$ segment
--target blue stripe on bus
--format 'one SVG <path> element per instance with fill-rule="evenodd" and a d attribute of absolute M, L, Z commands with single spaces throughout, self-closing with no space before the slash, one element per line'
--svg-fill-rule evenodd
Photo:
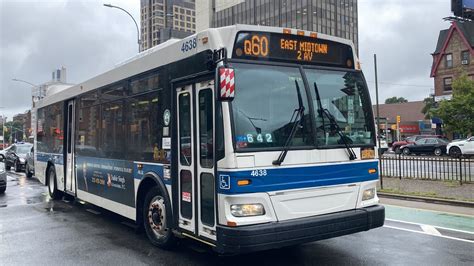
<path fill-rule="evenodd" d="M 141 180 L 146 173 L 152 172 L 156 174 L 161 178 L 165 185 L 171 185 L 171 181 L 170 179 L 166 179 L 164 178 L 164 174 L 163 165 L 152 164 L 148 164 L 145 162 L 143 162 L 138 163 L 134 163 L 134 178 L 137 179 Z M 138 168 L 138 164 L 142 164 L 142 168 L 140 171 Z"/>
<path fill-rule="evenodd" d="M 355 183 L 374 180 L 378 179 L 378 161 L 350 163 L 303 167 L 279 168 L 266 169 L 264 168 L 257 168 L 253 170 L 239 171 L 218 171 L 218 192 L 224 194 L 231 194 L 248 193 L 265 192 L 325 186 Z M 250 184 L 245 186 L 238 186 L 237 181 L 243 179 L 250 180 Z M 370 174 L 368 169 L 377 169 L 376 173 Z M 251 171 L 255 171 L 253 177 Z"/>
<path fill-rule="evenodd" d="M 36 157 L 37 161 L 42 162 L 47 162 L 51 161 L 52 162 L 56 165 L 63 165 L 64 160 L 63 158 L 63 154 L 61 154 L 37 152 Z"/>

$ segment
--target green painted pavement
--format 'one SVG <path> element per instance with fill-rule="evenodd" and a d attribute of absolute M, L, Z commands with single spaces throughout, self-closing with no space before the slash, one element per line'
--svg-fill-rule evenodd
<path fill-rule="evenodd" d="M 474 233 L 474 216 L 460 215 L 449 213 L 432 211 L 412 208 L 405 207 L 401 207 L 390 205 L 384 205 L 386 210 L 385 214 L 387 219 L 399 220 L 408 222 L 425 224 L 429 225 L 442 227 L 459 230 L 468 231 Z"/>

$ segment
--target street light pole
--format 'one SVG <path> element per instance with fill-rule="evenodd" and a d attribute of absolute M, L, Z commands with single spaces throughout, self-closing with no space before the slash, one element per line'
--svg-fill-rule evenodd
<path fill-rule="evenodd" d="M 130 16 L 133 21 L 135 24 L 137 32 L 138 51 L 140 54 L 141 48 L 141 44 L 140 33 L 138 25 L 136 21 L 132 15 L 126 10 L 118 6 L 117 6 L 110 4 L 103 4 L 103 6 L 111 8 L 116 8 L 121 10 Z"/>
<path fill-rule="evenodd" d="M 3 140 L 2 146 L 2 150 L 5 149 L 5 117 L 3 113 L 2 114 L 2 142 Z M 0 107 L 0 109 L 2 109 L 5 107 Z"/>

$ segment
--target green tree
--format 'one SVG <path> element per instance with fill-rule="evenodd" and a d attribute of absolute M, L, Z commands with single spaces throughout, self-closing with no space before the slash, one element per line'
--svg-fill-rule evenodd
<path fill-rule="evenodd" d="M 435 107 L 435 101 L 433 96 L 432 96 L 425 98 L 423 101 L 425 105 L 424 106 L 421 112 L 425 115 L 425 119 L 431 119 L 431 114 L 433 110 Z"/>
<path fill-rule="evenodd" d="M 394 96 L 389 98 L 388 97 L 385 101 L 385 104 L 390 104 L 401 103 L 405 103 L 409 101 L 403 97 L 398 97 Z"/>
<path fill-rule="evenodd" d="M 453 88 L 451 100 L 444 100 L 439 103 L 439 107 L 431 112 L 432 115 L 442 119 L 445 129 L 452 132 L 456 132 L 465 135 L 474 134 L 474 81 L 469 78 L 466 73 L 453 81 L 452 88 Z"/>

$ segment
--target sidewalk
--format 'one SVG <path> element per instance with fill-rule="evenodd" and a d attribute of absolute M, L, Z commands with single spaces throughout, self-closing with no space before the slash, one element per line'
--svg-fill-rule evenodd
<path fill-rule="evenodd" d="M 411 196 L 416 196 L 432 198 L 447 199 L 461 201 L 465 201 L 474 203 L 474 184 L 470 183 L 464 183 L 460 186 L 459 182 L 451 181 L 438 181 L 414 179 L 402 178 L 402 179 L 390 177 L 383 177 L 383 189 L 380 188 L 380 181 L 378 185 L 378 190 L 381 192 L 406 195 Z"/>

